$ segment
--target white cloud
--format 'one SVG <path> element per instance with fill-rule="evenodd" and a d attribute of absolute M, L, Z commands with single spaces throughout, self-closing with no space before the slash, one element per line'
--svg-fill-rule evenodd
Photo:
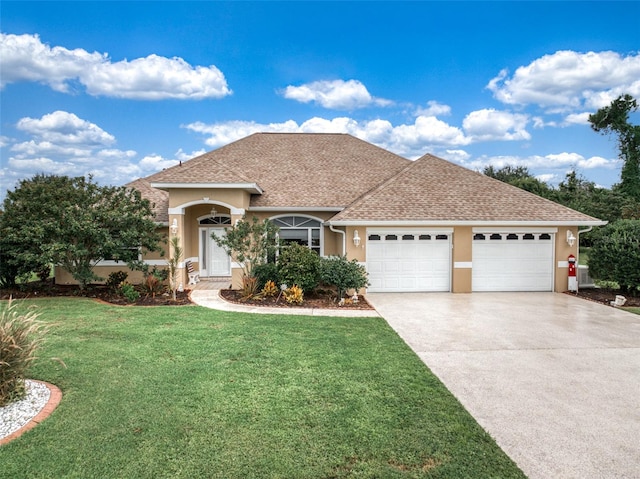
<path fill-rule="evenodd" d="M 497 111 L 493 109 L 484 109 L 469 113 L 463 121 L 463 127 L 466 133 L 475 141 L 490 141 L 499 140 L 503 141 L 528 140 L 532 137 L 526 130 L 526 126 L 528 122 L 528 116 L 523 114 L 515 114 L 504 111 Z"/>
<path fill-rule="evenodd" d="M 417 107 L 415 114 L 417 116 L 447 116 L 451 114 L 451 107 L 447 105 L 439 103 L 436 101 L 427 101 L 427 107 Z"/>
<path fill-rule="evenodd" d="M 463 164 L 464 163 L 471 158 L 471 155 L 467 152 L 463 150 L 455 149 L 457 150 L 448 149 L 437 154 L 444 159 L 454 162 Z"/>
<path fill-rule="evenodd" d="M 588 112 L 579 113 L 571 114 L 567 115 L 564 120 L 563 126 L 574 125 L 589 125 L 589 120 L 588 120 L 590 113 Z"/>
<path fill-rule="evenodd" d="M 288 86 L 283 90 L 282 94 L 285 98 L 295 100 L 304 103 L 308 103 L 313 102 L 327 109 L 348 110 L 352 110 L 367 107 L 372 105 L 381 106 L 387 106 L 393 103 L 389 100 L 373 97 L 366 88 L 360 81 L 351 79 L 347 81 L 341 80 L 337 80 L 329 81 L 325 80 L 312 82 L 298 86 Z"/>
<path fill-rule="evenodd" d="M 49 144 L 66 145 L 91 146 L 108 146 L 115 142 L 113 135 L 109 134 L 93 123 L 79 118 L 75 114 L 63 111 L 57 111 L 45 115 L 38 119 L 34 118 L 26 117 L 19 120 L 16 126 L 19 130 L 23 131 Z"/>
<path fill-rule="evenodd" d="M 538 58 L 528 65 L 519 67 L 511 77 L 507 70 L 503 70 L 486 85 L 502 103 L 522 105 L 534 104 L 547 108 L 570 110 L 586 107 L 596 109 L 606 105 L 622 93 L 628 93 L 636 97 L 640 95 L 640 54 L 636 53 L 624 56 L 612 51 L 582 53 L 571 51 L 560 51 Z"/>
<path fill-rule="evenodd" d="M 182 126 L 190 130 L 207 135 L 205 142 L 208 147 L 216 148 L 257 132 L 308 133 L 346 133 L 377 145 L 401 155 L 412 157 L 420 156 L 436 147 L 468 145 L 470 141 L 461 130 L 433 117 L 419 116 L 414 123 L 395 126 L 385 120 L 359 121 L 346 117 L 340 117 L 329 119 L 314 117 L 300 124 L 292 120 L 281 123 L 262 124 L 256 122 L 236 121 L 208 124 L 197 122 Z"/>
<path fill-rule="evenodd" d="M 509 165 L 522 166 L 532 169 L 592 169 L 596 168 L 613 169 L 619 167 L 619 160 L 615 159 L 606 159 L 601 157 L 595 156 L 587 158 L 577 153 L 562 152 L 557 154 L 539 155 L 533 155 L 524 157 L 516 156 L 482 156 L 470 161 L 467 165 L 474 170 L 481 171 L 484 167 L 489 166 L 499 169 Z"/>
<path fill-rule="evenodd" d="M 102 54 L 96 52 L 90 53 L 82 49 L 70 50 L 60 46 L 51 47 L 42 43 L 38 35 L 25 35 L 0 34 L 0 68 L 3 72 L 0 87 L 4 88 L 6 84 L 22 81 L 32 81 L 47 84 L 56 91 L 69 92 L 71 81 L 76 80 L 85 87 L 90 95 L 143 100 L 220 98 L 232 94 L 222 72 L 213 65 L 207 67 L 199 66 L 193 67 L 180 57 L 166 58 L 154 54 L 129 61 L 112 62 L 106 53 Z"/>
<path fill-rule="evenodd" d="M 154 154 L 146 156 L 139 161 L 139 166 L 143 171 L 150 172 L 162 171 L 160 170 L 174 166 L 180 161 L 176 159 L 166 159 L 159 155 Z"/>
<path fill-rule="evenodd" d="M 206 150 L 204 149 L 197 150 L 190 153 L 186 153 L 180 148 L 175 154 L 175 158 L 179 161 L 186 161 L 193 158 L 200 156 L 206 153 Z"/>

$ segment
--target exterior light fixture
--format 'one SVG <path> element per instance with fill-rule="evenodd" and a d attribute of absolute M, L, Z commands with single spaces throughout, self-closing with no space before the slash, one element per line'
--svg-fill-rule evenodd
<path fill-rule="evenodd" d="M 354 230 L 353 241 L 354 245 L 357 247 L 360 245 L 361 239 L 359 235 L 358 230 Z"/>
<path fill-rule="evenodd" d="M 177 219 L 174 218 L 172 223 L 170 227 L 170 230 L 173 235 L 176 235 L 178 231 L 178 226 Z"/>
<path fill-rule="evenodd" d="M 566 236 L 566 240 L 569 246 L 572 248 L 576 241 L 576 238 L 571 230 L 567 230 Z"/>
<path fill-rule="evenodd" d="M 212 218 L 216 216 L 217 212 L 215 208 L 216 207 L 212 207 L 210 214 L 210 215 Z"/>

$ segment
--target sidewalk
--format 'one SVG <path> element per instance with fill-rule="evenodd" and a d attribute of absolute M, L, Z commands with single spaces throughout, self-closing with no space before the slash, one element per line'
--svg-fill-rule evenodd
<path fill-rule="evenodd" d="M 260 307 L 250 306 L 227 302 L 220 297 L 219 290 L 215 289 L 196 289 L 191 292 L 190 296 L 192 301 L 197 304 L 204 307 L 224 311 L 230 311 L 250 313 L 267 314 L 294 315 L 328 316 L 341 317 L 378 317 L 380 316 L 375 309 L 367 310 L 334 309 L 304 308 L 290 308 Z"/>

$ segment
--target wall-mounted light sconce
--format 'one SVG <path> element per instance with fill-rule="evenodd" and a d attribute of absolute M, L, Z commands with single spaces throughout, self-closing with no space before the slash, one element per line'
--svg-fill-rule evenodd
<path fill-rule="evenodd" d="M 178 226 L 177 219 L 174 218 L 172 223 L 170 227 L 170 230 L 173 235 L 176 235 L 178 231 Z"/>
<path fill-rule="evenodd" d="M 361 239 L 359 236 L 358 230 L 354 230 L 353 241 L 354 245 L 357 247 L 360 245 Z"/>
<path fill-rule="evenodd" d="M 566 236 L 566 240 L 569 246 L 572 248 L 576 241 L 576 238 L 571 230 L 567 230 Z"/>

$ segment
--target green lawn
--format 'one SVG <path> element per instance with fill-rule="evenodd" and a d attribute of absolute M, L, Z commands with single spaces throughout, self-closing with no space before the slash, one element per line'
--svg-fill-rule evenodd
<path fill-rule="evenodd" d="M 54 324 L 41 358 L 60 357 L 66 364 L 66 370 L 57 361 L 40 360 L 30 376 L 54 383 L 63 390 L 63 399 L 56 411 L 41 425 L 0 449 L 0 478 L 325 478 L 450 478 L 525 477 L 522 473 L 383 320 L 376 318 L 330 318 L 223 313 L 198 307 L 160 308 L 115 307 L 84 299 L 34 300 L 42 312 L 41 319 Z"/>

